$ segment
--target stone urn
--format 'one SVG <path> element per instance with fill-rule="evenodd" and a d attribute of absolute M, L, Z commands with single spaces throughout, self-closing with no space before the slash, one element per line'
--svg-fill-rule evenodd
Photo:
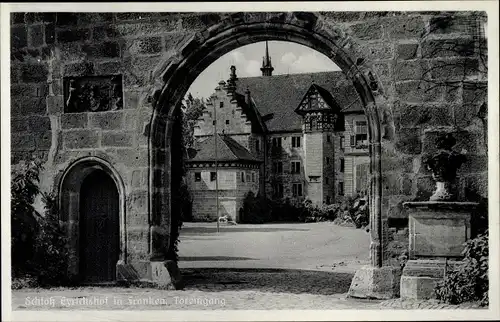
<path fill-rule="evenodd" d="M 465 156 L 461 153 L 456 152 L 451 149 L 456 144 L 456 140 L 450 132 L 436 139 L 437 152 L 423 154 L 423 162 L 431 172 L 434 180 L 436 181 L 436 189 L 434 193 L 430 198 L 431 201 L 451 201 L 456 200 L 455 182 L 457 171 L 465 161 Z"/>
<path fill-rule="evenodd" d="M 471 238 L 471 217 L 476 211 L 479 204 L 474 202 L 466 202 L 458 201 L 456 197 L 455 182 L 458 168 L 465 162 L 465 155 L 451 150 L 457 142 L 451 133 L 442 133 L 435 142 L 435 148 L 423 155 L 423 162 L 431 172 L 437 188 L 428 201 L 416 201 L 404 202 L 403 206 L 408 214 L 409 238 L 409 260 L 404 267 L 400 282 L 400 294 L 402 299 L 410 299 L 414 300 L 435 298 L 435 285 L 445 277 L 448 269 L 460 263 L 465 242 Z"/>

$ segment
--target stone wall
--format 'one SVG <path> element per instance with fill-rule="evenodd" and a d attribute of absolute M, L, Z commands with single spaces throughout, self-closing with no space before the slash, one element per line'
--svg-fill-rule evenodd
<path fill-rule="evenodd" d="M 219 209 L 219 216 L 229 215 L 233 220 L 239 221 L 239 210 L 242 206 L 245 195 L 250 191 L 257 195 L 259 187 L 259 169 L 230 168 L 232 169 L 218 169 Z M 195 221 L 204 220 L 217 220 L 217 209 L 215 185 L 215 180 L 211 181 L 211 172 L 215 172 L 215 168 L 203 167 L 205 168 L 190 168 L 187 172 L 187 179 L 188 185 L 193 202 L 193 218 Z M 200 173 L 201 177 L 200 181 L 195 181 L 195 173 Z M 244 180 L 241 179 L 243 174 Z"/>
<path fill-rule="evenodd" d="M 203 112 L 203 114 L 196 126 L 194 135 L 197 136 L 212 135 L 214 131 L 214 121 L 217 121 L 217 133 L 224 133 L 229 135 L 234 134 L 247 134 L 247 136 L 240 139 L 239 136 L 234 138 L 247 149 L 249 149 L 248 135 L 251 133 L 251 124 L 246 115 L 236 101 L 232 99 L 232 95 L 227 92 L 223 83 L 216 87 L 215 91 L 210 98 L 210 102 L 206 104 L 206 108 Z"/>
<path fill-rule="evenodd" d="M 377 98 L 376 107 L 382 133 L 382 216 L 404 216 L 401 204 L 404 200 L 428 198 L 434 188 L 434 182 L 421 162 L 421 154 L 433 146 L 433 137 L 444 127 L 457 126 L 457 149 L 467 151 L 468 161 L 460 170 L 459 190 L 461 199 L 477 199 L 487 196 L 487 151 L 482 124 L 477 111 L 486 98 L 486 69 L 480 56 L 480 49 L 485 40 L 478 38 L 476 19 L 468 12 L 357 12 L 319 12 L 314 14 L 297 13 L 16 13 L 11 15 L 11 114 L 12 164 L 36 154 L 46 162 L 42 182 L 44 190 L 56 189 L 61 175 L 73 161 L 82 156 L 93 155 L 109 161 L 122 178 L 126 189 L 127 216 L 145 215 L 148 211 L 148 124 L 154 107 L 152 94 L 163 85 L 176 62 L 209 34 L 245 22 L 249 24 L 273 21 L 272 28 L 300 28 L 332 35 L 331 40 L 344 50 L 359 69 L 369 71 L 365 76 Z M 123 107 L 120 111 L 64 114 L 63 78 L 71 76 L 108 75 L 120 73 L 123 77 Z M 128 232 L 129 243 L 139 240 L 147 242 L 147 227 L 136 227 Z M 266 38 L 286 39 L 279 34 L 262 32 L 262 38 L 241 37 L 239 45 Z M 348 65 L 345 59 L 317 45 L 317 49 L 328 55 L 344 68 Z M 204 58 L 203 66 L 223 55 L 219 52 Z M 185 78 L 192 81 L 201 70 L 195 70 Z M 355 80 L 354 70 L 345 70 L 348 76 Z M 444 80 L 454 80 L 445 84 L 435 85 Z"/>
<path fill-rule="evenodd" d="M 288 132 L 284 133 L 271 133 L 266 136 L 268 144 L 268 154 L 269 158 L 266 167 L 266 189 L 268 197 L 273 197 L 273 183 L 281 183 L 283 186 L 283 198 L 288 198 L 292 201 L 295 200 L 301 202 L 307 195 L 307 185 L 305 179 L 305 162 L 304 138 L 301 132 Z M 299 197 L 293 197 L 292 187 L 293 183 L 302 183 L 303 195 Z M 282 173 L 274 173 L 273 166 L 274 162 L 281 162 L 282 166 Z M 272 142 L 273 138 L 281 138 L 281 148 L 272 148 Z M 292 162 L 300 162 L 300 173 L 292 173 Z M 299 137 L 301 141 L 300 147 L 292 147 L 292 137 Z"/>

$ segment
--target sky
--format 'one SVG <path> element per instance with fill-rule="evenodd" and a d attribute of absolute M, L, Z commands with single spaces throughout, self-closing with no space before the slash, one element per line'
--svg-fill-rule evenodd
<path fill-rule="evenodd" d="M 229 77 L 231 65 L 235 65 L 237 77 L 244 77 L 261 76 L 262 59 L 265 54 L 265 42 L 258 42 L 252 44 L 240 47 L 228 53 L 221 57 L 204 70 L 193 83 L 188 91 L 193 97 L 206 98 L 211 95 L 220 80 L 227 80 Z M 337 65 L 324 55 L 308 47 L 290 42 L 276 41 L 269 41 L 268 43 L 272 64 L 274 68 L 273 75 L 305 73 L 329 71 L 336 71 L 340 70 Z"/>

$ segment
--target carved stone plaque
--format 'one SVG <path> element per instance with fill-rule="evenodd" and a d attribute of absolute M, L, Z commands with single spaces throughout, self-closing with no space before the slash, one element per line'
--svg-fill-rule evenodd
<path fill-rule="evenodd" d="M 112 75 L 108 76 L 96 76 L 68 77 L 64 78 L 64 113 L 90 112 L 109 111 L 118 110 L 123 108 L 123 98 L 122 75 Z"/>

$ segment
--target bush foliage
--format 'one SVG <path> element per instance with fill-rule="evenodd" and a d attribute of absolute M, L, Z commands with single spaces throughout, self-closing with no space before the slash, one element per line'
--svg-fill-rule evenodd
<path fill-rule="evenodd" d="M 30 286 L 37 285 L 56 285 L 65 283 L 67 259 L 66 237 L 64 231 L 59 222 L 59 216 L 54 194 L 42 193 L 39 188 L 39 178 L 40 172 L 43 168 L 40 160 L 34 160 L 13 167 L 11 182 L 11 231 L 12 275 L 13 279 L 24 279 L 33 281 L 25 284 Z M 41 196 L 45 207 L 43 214 L 38 213 L 33 205 L 38 196 Z M 12 287 L 22 286 L 23 282 L 19 283 L 15 282 Z"/>
<path fill-rule="evenodd" d="M 314 205 L 308 198 L 302 202 L 293 202 L 288 199 L 280 200 L 270 200 L 260 195 L 256 195 L 251 191 L 246 194 L 243 204 L 241 222 L 246 223 L 259 224 L 269 222 L 310 222 L 333 221 L 341 225 L 351 225 L 360 228 L 368 225 L 368 208 L 366 199 L 362 197 L 348 198 L 344 199 L 341 203 L 332 204 Z"/>
<path fill-rule="evenodd" d="M 467 242 L 463 251 L 464 259 L 462 263 L 447 273 L 444 279 L 437 284 L 435 290 L 438 299 L 451 304 L 458 304 L 466 302 L 477 301 L 484 306 L 488 305 L 489 300 L 488 295 L 488 231 Z"/>

